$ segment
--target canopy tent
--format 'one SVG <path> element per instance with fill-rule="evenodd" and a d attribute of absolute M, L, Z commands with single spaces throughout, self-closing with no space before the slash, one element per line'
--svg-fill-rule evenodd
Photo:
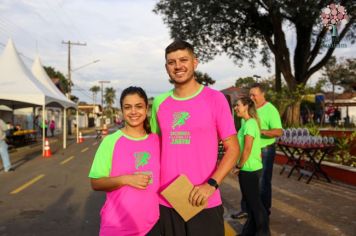
<path fill-rule="evenodd" d="M 45 105 L 58 106 L 65 108 L 73 105 L 66 99 L 64 99 L 50 90 L 39 81 L 25 65 L 21 59 L 11 39 L 10 38 L 0 58 L 0 105 L 5 105 L 13 109 L 15 109 L 27 107 L 42 106 L 42 117 L 45 118 Z M 44 129 L 43 131 L 43 150 L 44 148 Z"/>
<path fill-rule="evenodd" d="M 49 77 L 42 64 L 39 56 L 37 56 L 32 66 L 32 72 L 36 79 L 59 99 L 63 102 L 60 103 L 66 108 L 70 108 L 71 107 L 77 109 L 77 104 L 76 104 L 65 96 L 61 91 L 57 88 Z M 65 111 L 63 112 L 64 116 L 63 137 L 63 148 L 66 148 L 66 144 L 67 122 L 66 112 Z M 76 118 L 77 120 L 77 124 L 78 122 L 78 114 Z M 77 131 L 77 141 L 78 139 L 78 129 Z"/>
<path fill-rule="evenodd" d="M 71 107 L 76 108 L 77 106 L 74 102 L 68 99 L 54 84 L 46 72 L 43 67 L 40 59 L 38 55 L 32 65 L 32 72 L 36 79 L 53 94 L 57 97 L 56 98 L 61 100 L 61 104 L 65 107 Z"/>
<path fill-rule="evenodd" d="M 14 111 L 12 109 L 7 106 L 3 105 L 0 105 L 0 111 Z"/>
<path fill-rule="evenodd" d="M 62 106 L 67 103 L 67 101 L 63 101 L 39 82 L 25 65 L 19 56 L 17 51 L 11 39 L 10 39 L 0 58 L 0 101 L 2 105 L 6 105 L 13 109 L 28 107 L 34 105 L 41 106 L 51 104 L 58 104 Z"/>

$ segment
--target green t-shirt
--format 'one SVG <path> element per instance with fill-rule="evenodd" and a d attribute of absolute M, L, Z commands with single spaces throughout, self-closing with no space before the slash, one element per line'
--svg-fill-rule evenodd
<path fill-rule="evenodd" d="M 252 147 L 251 152 L 248 158 L 248 159 L 243 166 L 241 170 L 246 171 L 255 171 L 261 169 L 262 169 L 261 148 L 260 140 L 261 142 L 260 134 L 260 130 L 259 128 L 256 120 L 252 118 L 251 118 L 246 121 L 244 121 L 239 131 L 238 132 L 238 139 L 240 147 L 241 153 L 239 159 L 240 159 L 244 148 L 245 136 L 248 135 L 254 138 Z"/>
<path fill-rule="evenodd" d="M 263 106 L 257 109 L 257 112 L 260 120 L 261 130 L 282 129 L 282 127 L 280 115 L 278 111 L 275 107 L 275 106 L 268 102 L 266 102 Z M 270 138 L 262 135 L 261 138 L 261 148 L 265 147 L 274 143 L 275 142 L 275 138 Z"/>

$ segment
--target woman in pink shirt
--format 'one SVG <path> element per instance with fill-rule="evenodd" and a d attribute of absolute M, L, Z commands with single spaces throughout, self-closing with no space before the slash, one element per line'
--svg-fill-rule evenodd
<path fill-rule="evenodd" d="M 158 225 L 159 213 L 158 192 L 160 175 L 159 177 L 160 168 L 159 161 L 160 149 L 158 136 L 150 132 L 147 119 L 148 101 L 144 90 L 138 87 L 129 87 L 124 90 L 121 95 L 120 102 L 125 122 L 125 127 L 106 137 L 100 145 L 96 153 L 89 175 L 91 182 L 92 188 L 97 191 L 105 191 L 107 196 L 106 201 L 101 211 L 101 215 L 100 236 L 127 236 L 160 235 Z"/>

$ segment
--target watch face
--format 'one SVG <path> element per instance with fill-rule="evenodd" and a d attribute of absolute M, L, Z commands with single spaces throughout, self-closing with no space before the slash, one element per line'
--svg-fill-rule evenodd
<path fill-rule="evenodd" d="M 210 178 L 208 181 L 208 184 L 216 188 L 218 188 L 218 184 L 217 183 L 214 179 Z"/>

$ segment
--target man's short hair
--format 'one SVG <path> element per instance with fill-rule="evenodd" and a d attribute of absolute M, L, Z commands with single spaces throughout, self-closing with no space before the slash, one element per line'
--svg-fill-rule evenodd
<path fill-rule="evenodd" d="M 176 40 L 171 43 L 171 44 L 166 47 L 165 52 L 165 57 L 167 57 L 167 53 L 168 54 L 175 51 L 180 50 L 186 50 L 190 51 L 193 55 L 195 55 L 194 51 L 194 47 L 189 43 L 185 41 L 180 39 L 176 39 Z"/>
<path fill-rule="evenodd" d="M 250 89 L 255 88 L 259 88 L 261 92 L 263 92 L 264 94 L 265 90 L 264 86 L 260 83 L 255 83 L 251 85 L 250 88 Z"/>

